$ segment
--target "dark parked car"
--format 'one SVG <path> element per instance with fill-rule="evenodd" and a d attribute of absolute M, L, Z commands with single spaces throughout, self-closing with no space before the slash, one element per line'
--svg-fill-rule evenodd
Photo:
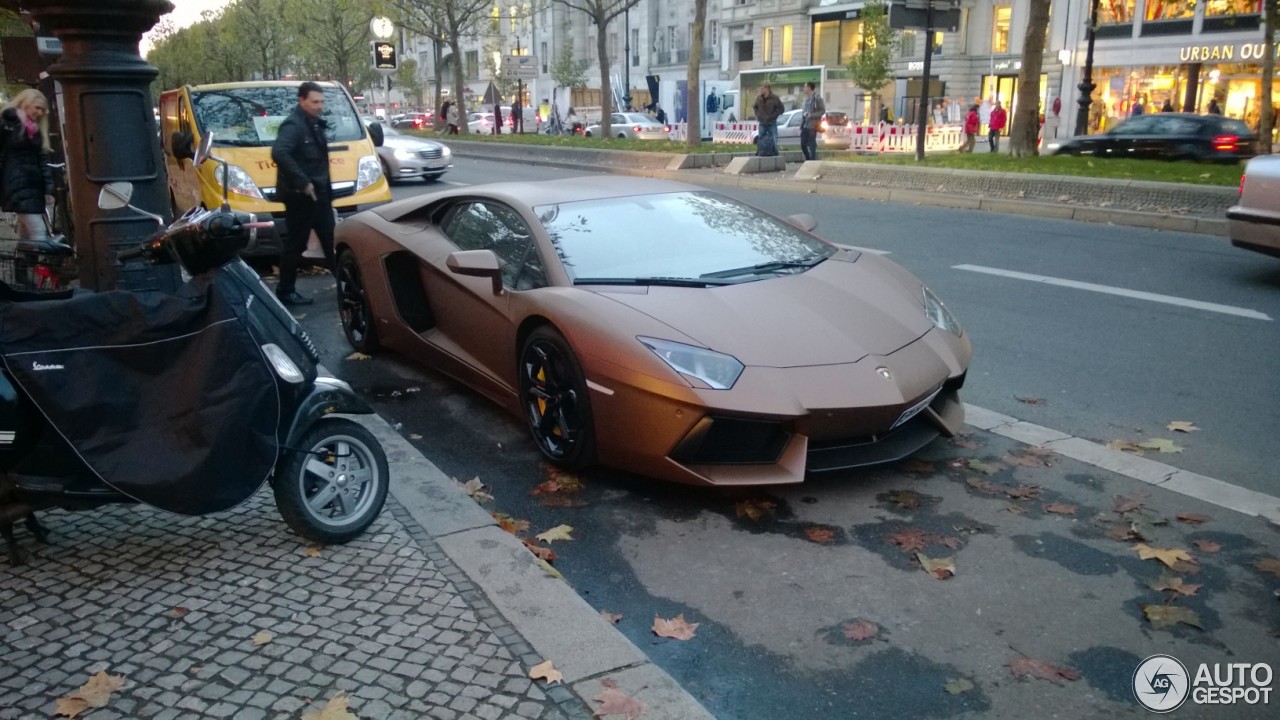
<path fill-rule="evenodd" d="M 1257 137 L 1241 120 L 1217 115 L 1199 115 L 1187 113 L 1158 113 L 1133 117 L 1103 134 L 1075 137 L 1064 142 L 1056 148 L 1055 154 L 1227 162 L 1235 162 L 1253 157 L 1256 153 Z"/>

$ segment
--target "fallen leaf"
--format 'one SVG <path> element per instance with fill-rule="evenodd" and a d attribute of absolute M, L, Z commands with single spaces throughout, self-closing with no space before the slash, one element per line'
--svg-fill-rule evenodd
<path fill-rule="evenodd" d="M 1153 438 L 1138 444 L 1140 448 L 1154 450 L 1164 454 L 1179 453 L 1183 453 L 1183 448 L 1170 440 L 1162 438 Z"/>
<path fill-rule="evenodd" d="M 845 637 L 850 640 L 856 642 L 867 640 L 875 636 L 879 630 L 879 626 L 864 619 L 858 619 L 857 621 L 843 624 L 842 631 Z"/>
<path fill-rule="evenodd" d="M 179 606 L 173 608 L 171 612 L 174 618 L 181 618 L 187 615 L 190 611 L 188 608 Z"/>
<path fill-rule="evenodd" d="M 308 546 L 305 551 L 305 555 L 309 557 L 317 558 L 321 556 L 321 552 L 319 548 L 315 546 Z"/>
<path fill-rule="evenodd" d="M 464 492 L 476 502 L 481 503 L 488 501 L 493 500 L 494 496 L 489 492 L 488 486 L 484 484 L 478 476 L 461 485 Z"/>
<path fill-rule="evenodd" d="M 545 574 L 550 577 L 564 581 L 565 579 L 563 575 L 551 565 L 541 558 L 535 557 L 535 564 L 543 570 Z"/>
<path fill-rule="evenodd" d="M 888 493 L 888 501 L 896 505 L 901 509 L 912 510 L 917 509 L 921 503 L 921 498 L 919 494 L 913 491 L 907 490 L 895 490 Z"/>
<path fill-rule="evenodd" d="M 371 358 L 371 356 L 358 351 L 353 353 L 346 357 L 346 360 L 366 360 Z"/>
<path fill-rule="evenodd" d="M 253 646 L 259 646 L 270 643 L 273 639 L 273 633 L 264 630 L 257 633 L 252 637 Z"/>
<path fill-rule="evenodd" d="M 739 501 L 735 506 L 735 516 L 741 518 L 745 517 L 753 521 L 758 521 L 768 515 L 772 515 L 776 507 L 776 502 L 769 500 L 759 500 L 750 499 Z"/>
<path fill-rule="evenodd" d="M 1059 502 L 1054 502 L 1043 506 L 1046 512 L 1065 515 L 1075 515 L 1078 510 L 1077 506 L 1072 505 Z"/>
<path fill-rule="evenodd" d="M 966 479 L 966 483 L 971 487 L 990 494 L 1003 494 L 1003 488 L 995 483 L 981 478 L 971 476 Z"/>
<path fill-rule="evenodd" d="M 682 640 L 688 640 L 694 637 L 696 629 L 701 623 L 687 623 L 682 613 L 674 618 L 664 619 L 656 615 L 651 631 L 660 637 Z"/>
<path fill-rule="evenodd" d="M 319 711 L 304 713 L 301 720 L 360 720 L 358 716 L 349 712 L 348 699 L 343 692 L 339 692 L 324 705 Z"/>
<path fill-rule="evenodd" d="M 897 546 L 905 552 L 915 552 L 924 549 L 929 541 L 929 535 L 920 529 L 909 528 L 889 535 L 883 536 L 885 540 Z"/>
<path fill-rule="evenodd" d="M 1013 466 L 1032 467 L 1046 467 L 1048 463 L 1045 458 L 1033 454 L 1025 453 L 1019 453 L 1017 454 L 1008 454 L 1003 457 L 1003 460 Z"/>
<path fill-rule="evenodd" d="M 1195 562 L 1193 557 L 1184 550 L 1177 548 L 1154 548 L 1144 544 L 1135 545 L 1135 549 L 1143 560 L 1155 558 L 1159 560 L 1168 567 L 1173 568 L 1177 561 Z"/>
<path fill-rule="evenodd" d="M 1140 499 L 1130 498 L 1123 496 L 1117 496 L 1114 498 L 1113 509 L 1114 512 L 1121 515 L 1142 508 L 1143 504 Z"/>
<path fill-rule="evenodd" d="M 1075 681 L 1080 678 L 1079 672 L 1069 667 L 1060 667 L 1046 661 L 1023 657 L 1013 660 L 1008 664 L 1013 675 L 1019 679 L 1032 677 L 1048 681 L 1056 685 L 1062 685 L 1064 680 Z"/>
<path fill-rule="evenodd" d="M 574 528 L 566 524 L 561 524 L 535 536 L 537 540 L 550 544 L 555 541 L 566 541 L 574 539 L 571 534 Z"/>
<path fill-rule="evenodd" d="M 1144 454 L 1140 446 L 1132 441 L 1118 439 L 1107 442 L 1106 447 L 1110 449 L 1140 455 Z"/>
<path fill-rule="evenodd" d="M 1194 543 L 1200 551 L 1211 554 L 1216 553 L 1221 549 L 1221 545 L 1219 543 L 1206 539 L 1199 539 L 1192 542 Z"/>
<path fill-rule="evenodd" d="M 616 682 L 606 684 L 607 679 L 601 681 L 604 691 L 592 699 L 601 705 L 592 713 L 592 718 L 604 718 L 610 715 L 622 715 L 627 720 L 638 720 L 645 712 L 646 706 L 635 698 L 625 694 L 616 687 Z"/>
<path fill-rule="evenodd" d="M 805 535 L 811 541 L 820 544 L 826 544 L 833 541 L 835 533 L 831 528 L 819 526 L 810 526 L 805 529 Z"/>
<path fill-rule="evenodd" d="M 916 552 L 916 559 L 924 570 L 939 579 L 945 579 L 955 575 L 955 564 L 953 558 L 929 558 L 922 553 Z"/>
<path fill-rule="evenodd" d="M 1158 580 L 1148 585 L 1152 589 L 1158 591 L 1171 591 L 1179 595 L 1186 596 L 1194 596 L 1202 584 L 1187 584 L 1183 577 L 1165 574 Z"/>
<path fill-rule="evenodd" d="M 1197 431 L 1200 429 L 1191 422 L 1185 421 L 1174 421 L 1169 423 L 1165 428 L 1171 431 L 1186 433 Z"/>
<path fill-rule="evenodd" d="M 1112 524 L 1105 533 L 1108 538 L 1122 542 L 1135 542 L 1147 540 L 1147 538 L 1139 536 L 1134 530 L 1132 525 L 1128 524 Z"/>
<path fill-rule="evenodd" d="M 1259 560 L 1254 563 L 1256 569 L 1273 574 L 1280 577 L 1280 559 L 1272 558 L 1265 558 Z"/>
<path fill-rule="evenodd" d="M 563 679 L 562 673 L 555 669 L 551 660 L 546 660 L 531 668 L 529 672 L 529 677 L 536 680 L 541 679 L 546 680 L 548 685 L 562 683 Z"/>
<path fill-rule="evenodd" d="M 124 676 L 110 675 L 103 669 L 93 676 L 83 685 L 75 691 L 64 697 L 57 700 L 56 714 L 73 718 L 88 709 L 105 707 L 108 703 L 112 694 L 124 685 Z"/>
<path fill-rule="evenodd" d="M 1210 521 L 1212 518 L 1209 516 L 1197 513 L 1181 513 L 1176 516 L 1177 521 L 1188 524 L 1197 525 Z"/>
<path fill-rule="evenodd" d="M 1016 514 L 1026 514 L 1026 509 L 1020 506 L 1013 504 L 1009 504 L 1003 509 L 1009 512 Z"/>
<path fill-rule="evenodd" d="M 1178 606 L 1159 604 L 1141 605 L 1144 615 L 1155 629 L 1168 629 L 1180 623 L 1195 627 L 1200 630 L 1204 629 L 1196 613 L 1189 608 Z"/>
<path fill-rule="evenodd" d="M 985 463 L 981 461 L 972 460 L 968 463 L 968 467 L 973 470 L 989 476 L 1006 469 L 1006 466 L 996 462 L 990 463 Z"/>
<path fill-rule="evenodd" d="M 1031 485 L 1019 485 L 1019 486 L 1005 490 L 1005 494 L 1011 498 L 1018 499 L 1033 499 L 1039 496 L 1040 492 L 1039 486 Z"/>
<path fill-rule="evenodd" d="M 911 459 L 900 464 L 900 469 L 906 473 L 924 475 L 931 475 L 936 472 L 936 468 L 933 463 L 922 461 L 918 459 Z"/>
<path fill-rule="evenodd" d="M 529 521 L 515 519 L 504 513 L 496 512 L 490 514 L 497 522 L 500 528 L 516 536 L 519 532 L 526 532 L 529 528 Z"/>
<path fill-rule="evenodd" d="M 551 563 L 555 562 L 557 556 L 551 548 L 541 546 L 532 541 L 527 538 L 523 538 L 522 542 L 526 548 L 536 556 L 547 563 Z"/>
<path fill-rule="evenodd" d="M 964 693 L 974 689 L 974 684 L 970 681 L 963 678 L 949 680 L 944 686 L 944 690 L 949 694 L 955 695 Z"/>
<path fill-rule="evenodd" d="M 1031 405 L 1040 405 L 1045 403 L 1044 399 L 1032 397 L 1025 397 L 1015 396 L 1015 399 L 1024 404 Z"/>
<path fill-rule="evenodd" d="M 622 620 L 624 616 L 620 613 L 612 613 L 606 610 L 601 610 L 599 614 L 611 624 L 616 624 Z"/>

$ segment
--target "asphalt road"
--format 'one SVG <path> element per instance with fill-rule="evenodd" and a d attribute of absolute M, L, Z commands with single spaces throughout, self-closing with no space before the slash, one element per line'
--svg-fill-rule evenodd
<path fill-rule="evenodd" d="M 495 496 L 485 507 L 529 524 L 528 537 L 562 523 L 573 525 L 575 540 L 555 544 L 557 569 L 596 608 L 623 614 L 618 627 L 721 718 L 1143 716 L 1129 688 L 1135 666 L 1149 654 L 1169 652 L 1187 663 L 1267 661 L 1280 666 L 1272 631 L 1280 627 L 1275 578 L 1256 569 L 1257 560 L 1276 556 L 1279 536 L 1272 527 L 1063 458 L 1036 465 L 1014 442 L 984 433 L 929 447 L 916 463 L 763 491 L 713 491 L 667 486 L 604 468 L 586 473 L 579 493 L 530 494 L 549 474 L 521 425 L 466 389 L 400 357 L 351 360 L 337 322 L 329 276 L 315 276 L 299 284 L 323 300 L 302 315 L 329 367 L 348 380 L 438 466 L 461 481 L 480 476 Z M 1170 303 L 1193 299 L 1280 317 L 1280 266 L 1205 237 L 781 193 L 731 191 L 775 213 L 810 212 L 830 239 L 883 251 L 924 279 L 951 305 L 974 338 L 976 354 L 963 397 L 974 404 L 1098 441 L 1171 437 L 1186 449 L 1157 459 L 1265 492 L 1278 492 L 1266 450 L 1278 418 L 1271 352 L 1278 345 L 1275 321 Z M 1169 600 L 1148 586 L 1164 572 L 1155 560 L 1140 560 L 1132 545 L 1105 535 L 1134 521 L 1152 546 L 1192 548 L 1193 541 L 1213 540 L 1221 549 L 1177 570 L 1202 587 L 1195 596 L 1177 598 L 1204 628 L 1154 629 L 1140 606 Z M 578 172 L 464 160 L 445 180 L 454 183 L 564 177 Z M 1027 657 L 1078 670 L 1079 681 L 1015 680 L 1010 664 Z M 993 269 L 1166 295 L 1165 302 L 991 274 Z M 702 623 L 691 641 L 660 640 L 649 631 L 654 615 Z M 929 558 L 953 557 L 956 577 L 935 580 L 901 547 L 906 536 Z M 1203 717 L 1269 717 L 1260 707 L 1201 707 Z M 876 624 L 875 637 L 853 641 L 845 631 L 860 619 Z M 1194 422 L 1201 431 L 1175 436 L 1163 427 L 1174 419 Z M 1113 508 L 1117 496 L 1136 499 L 1144 507 L 1121 516 Z M 1213 518 L 1199 527 L 1172 520 L 1189 511 Z M 953 694 L 943 688 L 950 680 L 969 680 L 974 688 Z M 964 468 L 974 459 L 993 466 L 989 477 Z M 394 191 L 399 198 L 426 188 L 407 183 Z M 1035 485 L 1034 497 L 1011 497 L 1018 487 Z M 1066 515 L 1046 510 L 1050 502 L 1075 509 Z"/>

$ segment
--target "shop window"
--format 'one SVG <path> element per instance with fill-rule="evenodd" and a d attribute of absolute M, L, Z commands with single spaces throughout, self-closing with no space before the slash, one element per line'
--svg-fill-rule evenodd
<path fill-rule="evenodd" d="M 1009 53 L 1011 17 L 1011 6 L 1005 5 L 995 5 L 993 11 L 992 54 Z"/>
<path fill-rule="evenodd" d="M 1153 21 L 1190 19 L 1194 16 L 1196 0 L 1146 0 L 1145 21 Z"/>
<path fill-rule="evenodd" d="M 899 41 L 899 57 L 903 59 L 914 58 L 916 51 L 916 45 L 917 31 L 913 30 L 904 30 L 900 32 Z"/>
<path fill-rule="evenodd" d="M 788 65 L 792 64 L 793 35 L 793 25 L 783 25 L 782 32 L 781 64 Z"/>
<path fill-rule="evenodd" d="M 853 21 L 845 21 L 841 23 L 841 34 L 839 64 L 843 65 L 851 58 L 861 52 L 865 44 L 863 33 L 863 23 L 860 19 Z"/>
<path fill-rule="evenodd" d="M 1205 16 L 1224 16 L 1261 14 L 1262 0 L 1209 0 L 1205 4 Z"/>
<path fill-rule="evenodd" d="M 835 66 L 839 64 L 839 54 L 840 20 L 815 22 L 813 26 L 813 45 L 811 63 L 817 65 Z"/>
<path fill-rule="evenodd" d="M 1102 0 L 1099 5 L 1098 18 L 1098 25 L 1104 25 L 1125 24 L 1133 22 L 1135 4 L 1135 0 Z"/>
<path fill-rule="evenodd" d="M 762 64 L 768 66 L 773 64 L 774 28 L 770 27 L 763 30 L 762 45 Z"/>

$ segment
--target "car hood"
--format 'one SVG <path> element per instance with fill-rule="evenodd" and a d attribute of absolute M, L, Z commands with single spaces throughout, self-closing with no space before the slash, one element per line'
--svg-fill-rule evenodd
<path fill-rule="evenodd" d="M 406 136 L 384 136 L 383 145 L 394 149 L 413 150 L 426 149 L 440 146 L 440 143 L 420 139 Z"/>
<path fill-rule="evenodd" d="M 713 350 L 730 354 L 747 366 L 796 367 L 856 362 L 867 355 L 887 355 L 919 338 L 933 327 L 924 312 L 920 282 L 895 264 L 878 257 L 863 255 L 855 262 L 832 258 L 803 273 L 708 289 L 651 286 L 642 292 L 601 288 L 597 292 L 657 320 Z"/>

